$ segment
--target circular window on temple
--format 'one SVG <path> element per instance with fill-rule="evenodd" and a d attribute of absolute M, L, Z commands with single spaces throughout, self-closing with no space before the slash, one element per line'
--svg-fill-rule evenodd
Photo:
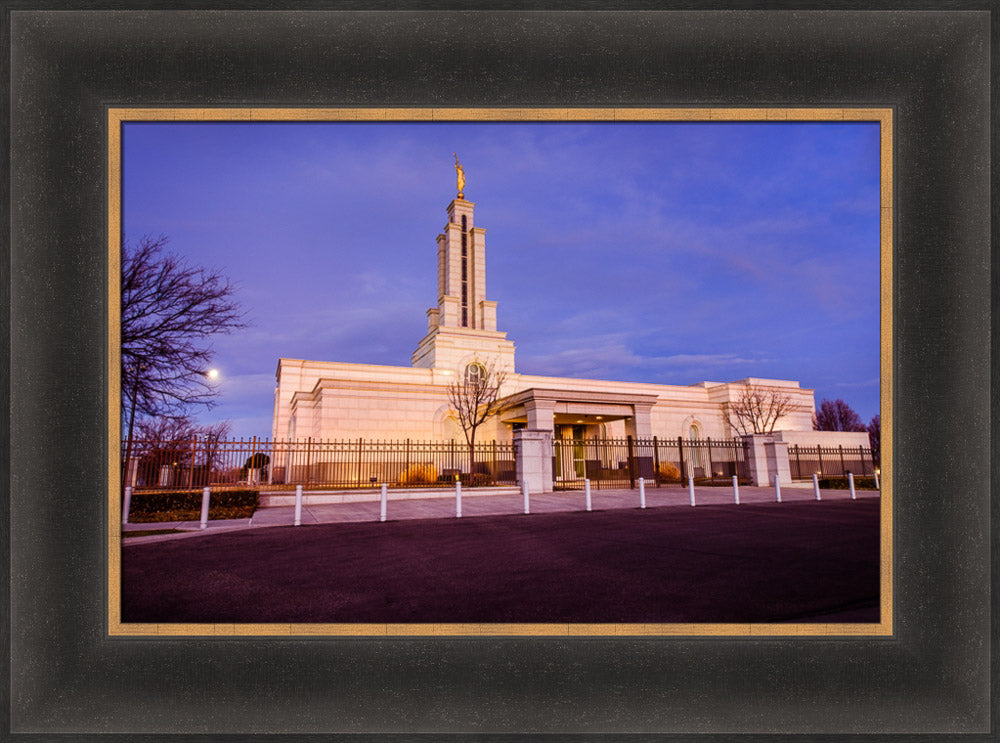
<path fill-rule="evenodd" d="M 484 366 L 476 361 L 466 366 L 465 371 L 465 384 L 469 386 L 474 386 L 482 384 L 486 378 L 486 370 Z"/>

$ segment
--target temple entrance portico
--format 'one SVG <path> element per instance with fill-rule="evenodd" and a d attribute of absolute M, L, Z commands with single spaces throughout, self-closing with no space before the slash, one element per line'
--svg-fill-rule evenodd
<path fill-rule="evenodd" d="M 515 428 L 549 431 L 555 437 L 563 439 L 602 438 L 606 435 L 608 425 L 618 421 L 624 421 L 625 435 L 635 438 L 648 438 L 652 436 L 651 411 L 658 399 L 658 395 L 629 394 L 582 390 L 563 390 L 530 388 L 504 398 L 500 414 L 500 421 Z"/>
<path fill-rule="evenodd" d="M 637 395 L 581 390 L 559 390 L 531 388 L 505 398 L 500 415 L 501 422 L 515 429 L 525 429 L 541 436 L 538 457 L 552 460 L 552 476 L 556 481 L 581 479 L 587 476 L 587 469 L 593 465 L 582 441 L 608 438 L 609 426 L 620 430 L 623 421 L 625 435 L 634 439 L 651 437 L 651 410 L 657 400 L 657 395 Z M 559 440 L 560 445 L 554 447 L 554 440 Z"/>

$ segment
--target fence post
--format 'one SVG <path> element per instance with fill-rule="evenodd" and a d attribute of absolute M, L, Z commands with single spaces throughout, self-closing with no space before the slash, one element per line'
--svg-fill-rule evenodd
<path fill-rule="evenodd" d="M 816 449 L 817 451 L 818 460 L 819 474 L 825 474 L 823 467 L 822 454 L 822 445 L 817 445 Z"/>
<path fill-rule="evenodd" d="M 456 517 L 461 519 L 462 515 L 462 491 L 461 480 L 457 479 L 455 482 L 456 504 Z"/>
<path fill-rule="evenodd" d="M 639 477 L 638 480 L 639 495 L 640 501 L 640 508 L 646 508 L 645 489 L 645 482 L 643 477 Z"/>
<path fill-rule="evenodd" d="M 363 483 L 363 438 L 358 438 L 358 472 L 357 481 L 359 488 Z"/>
<path fill-rule="evenodd" d="M 695 492 L 694 487 L 693 476 L 689 474 L 688 479 L 688 488 L 689 492 L 690 504 L 692 507 L 696 506 Z"/>
<path fill-rule="evenodd" d="M 209 513 L 210 487 L 204 487 L 202 495 L 202 500 L 200 522 L 200 529 L 206 529 L 208 520 Z"/>
<path fill-rule="evenodd" d="M 841 466 L 841 477 L 845 473 L 846 469 L 845 462 L 844 464 L 844 459 L 843 446 L 839 444 L 838 447 Z"/>
<path fill-rule="evenodd" d="M 659 458 L 658 455 L 658 439 L 654 434 L 653 439 L 654 465 L 654 481 L 657 488 L 661 487 L 660 486 Z"/>
<path fill-rule="evenodd" d="M 584 478 L 585 502 L 585 508 L 588 512 L 592 510 L 591 485 L 589 478 Z"/>
<path fill-rule="evenodd" d="M 387 484 L 383 482 L 381 486 L 380 503 L 380 521 L 385 523 L 387 516 Z"/>
<path fill-rule="evenodd" d="M 780 477 L 777 471 L 775 471 L 774 476 L 774 480 L 776 496 L 776 502 L 781 503 L 782 501 L 780 482 Z"/>
<path fill-rule="evenodd" d="M 302 502 L 302 487 L 301 484 L 296 486 L 295 498 L 294 521 L 294 526 L 298 526 L 301 525 Z"/>
<path fill-rule="evenodd" d="M 635 475 L 635 453 L 633 437 L 629 434 L 626 439 L 627 447 L 627 454 L 629 477 L 630 488 L 636 488 Z"/>
<path fill-rule="evenodd" d="M 189 477 L 188 488 L 194 488 L 195 484 L 193 475 L 195 458 L 196 458 L 197 448 L 197 434 L 194 434 L 192 438 L 191 458 L 189 466 Z"/>
<path fill-rule="evenodd" d="M 853 473 L 848 471 L 848 478 L 851 497 L 852 500 L 856 499 L 855 485 L 854 480 Z"/>
<path fill-rule="evenodd" d="M 738 478 L 737 474 L 732 476 L 732 481 L 734 496 L 734 500 L 736 505 L 740 505 L 740 498 L 739 491 Z"/>
<path fill-rule="evenodd" d="M 526 480 L 522 480 L 523 503 L 524 505 L 524 514 L 527 515 L 530 513 L 529 495 L 529 490 L 528 485 Z"/>
<path fill-rule="evenodd" d="M 706 437 L 707 442 L 708 462 L 708 475 L 710 479 L 714 481 L 714 466 L 712 458 L 712 448 L 711 437 Z"/>
<path fill-rule="evenodd" d="M 813 473 L 812 477 L 814 489 L 815 497 L 817 501 L 821 500 L 821 497 L 818 480 L 818 475 L 815 473 Z"/>
<path fill-rule="evenodd" d="M 132 486 L 126 486 L 124 492 L 124 499 L 122 517 L 122 524 L 129 524 L 129 519 L 130 505 L 132 494 Z"/>
<path fill-rule="evenodd" d="M 682 484 L 686 473 L 683 452 L 683 438 L 679 435 L 677 440 L 679 453 L 680 471 L 680 481 Z"/>
<path fill-rule="evenodd" d="M 252 440 L 251 456 L 247 470 L 247 482 L 249 487 L 253 486 L 251 479 L 251 473 L 257 461 L 256 459 L 257 447 L 257 438 L 255 435 Z"/>
<path fill-rule="evenodd" d="M 867 465 L 864 456 L 863 450 L 863 446 L 859 444 L 859 464 L 861 465 L 862 471 L 860 474 L 863 476 L 867 476 Z"/>
<path fill-rule="evenodd" d="M 799 446 L 798 444 L 795 444 L 795 451 L 796 463 L 797 469 L 796 476 L 801 479 L 802 473 Z"/>

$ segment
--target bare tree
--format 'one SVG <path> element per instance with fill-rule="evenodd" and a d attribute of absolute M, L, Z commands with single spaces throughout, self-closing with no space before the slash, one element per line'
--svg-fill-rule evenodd
<path fill-rule="evenodd" d="M 826 399 L 822 400 L 818 409 L 813 417 L 813 430 L 832 431 L 862 432 L 867 430 L 859 415 L 844 401 L 839 398 L 833 401 Z"/>
<path fill-rule="evenodd" d="M 244 327 L 243 314 L 233 297 L 233 286 L 218 273 L 190 266 L 176 257 L 163 252 L 168 239 L 162 236 L 157 238 L 144 237 L 136 244 L 123 244 L 121 287 L 121 356 L 122 390 L 140 416 L 179 415 L 191 404 L 211 405 L 215 393 L 206 376 L 212 353 L 207 341 L 213 335 Z"/>
<path fill-rule="evenodd" d="M 187 416 L 144 418 L 136 423 L 136 436 L 138 450 L 138 480 L 148 485 L 157 480 L 160 469 L 165 466 L 175 469 L 190 469 L 207 483 L 211 475 L 221 444 L 231 429 L 230 422 L 224 421 L 208 425 L 197 425 Z"/>
<path fill-rule="evenodd" d="M 735 432 L 740 435 L 772 433 L 778 420 L 792 409 L 791 396 L 775 388 L 761 387 L 746 381 L 736 400 L 724 406 L 723 412 L 727 425 Z"/>
<path fill-rule="evenodd" d="M 457 380 L 448 387 L 449 401 L 455 410 L 469 447 L 470 477 L 475 471 L 475 442 L 477 429 L 489 418 L 499 412 L 499 391 L 506 378 L 505 373 L 496 369 L 494 363 L 487 366 L 474 362 L 466 367 L 461 379 Z"/>

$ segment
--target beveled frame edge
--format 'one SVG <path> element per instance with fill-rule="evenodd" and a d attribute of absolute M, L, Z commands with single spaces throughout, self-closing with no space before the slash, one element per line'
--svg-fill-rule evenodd
<path fill-rule="evenodd" d="M 108 306 L 108 514 L 107 633 L 109 637 L 250 636 L 317 637 L 456 637 L 523 636 L 546 637 L 823 637 L 891 637 L 893 633 L 892 361 L 893 233 L 893 108 L 826 108 L 687 108 L 388 108 L 172 107 L 107 107 Z M 121 248 L 121 124 L 129 122 L 383 122 L 387 121 L 630 122 L 871 122 L 880 124 L 880 416 L 885 420 L 881 435 L 880 560 L 880 621 L 876 623 L 526 623 L 522 624 L 480 623 L 409 624 L 401 623 L 125 623 L 121 621 L 121 567 L 120 438 L 120 294 Z"/>

